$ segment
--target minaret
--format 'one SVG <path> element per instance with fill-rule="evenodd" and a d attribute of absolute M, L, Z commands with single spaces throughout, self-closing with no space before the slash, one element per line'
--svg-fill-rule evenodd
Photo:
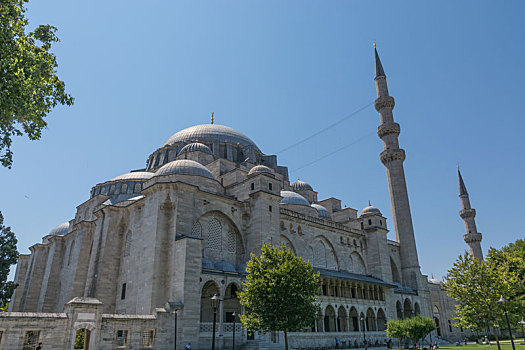
<path fill-rule="evenodd" d="M 477 232 L 475 221 L 476 210 L 472 208 L 470 203 L 469 196 L 458 166 L 459 190 L 459 195 L 462 209 L 458 212 L 460 216 L 464 221 L 466 232 L 463 237 L 465 241 L 469 246 L 470 254 L 479 261 L 483 260 L 483 255 L 481 247 L 481 243 L 482 237 L 481 233 Z"/>
<path fill-rule="evenodd" d="M 398 136 L 400 132 L 400 125 L 394 122 L 392 111 L 395 105 L 394 98 L 389 96 L 386 78 L 377 50 L 374 43 L 375 59 L 375 82 L 378 97 L 375 101 L 375 107 L 380 115 L 381 124 L 376 131 L 383 142 L 383 151 L 380 155 L 381 162 L 385 164 L 390 195 L 396 239 L 399 243 L 403 283 L 415 289 L 423 288 L 420 276 L 421 276 L 408 196 L 403 164 L 405 157 L 405 151 L 399 147 Z"/>

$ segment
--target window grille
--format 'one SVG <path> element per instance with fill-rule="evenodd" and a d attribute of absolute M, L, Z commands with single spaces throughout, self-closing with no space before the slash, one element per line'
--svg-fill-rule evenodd
<path fill-rule="evenodd" d="M 142 332 L 142 348 L 152 348 L 154 344 L 154 330 L 148 330 Z"/>
<path fill-rule="evenodd" d="M 199 222 L 195 222 L 191 230 L 191 235 L 201 238 L 202 238 L 202 226 Z"/>
<path fill-rule="evenodd" d="M 209 248 L 213 250 L 216 250 L 220 251 L 222 248 L 222 228 L 221 224 L 218 219 L 214 218 L 209 222 L 208 227 L 208 232 L 207 243 Z"/>
<path fill-rule="evenodd" d="M 115 346 L 118 348 L 125 348 L 127 345 L 127 341 L 128 331 L 126 330 L 118 330 L 116 333 L 116 342 Z"/>
<path fill-rule="evenodd" d="M 25 331 L 23 350 L 35 350 L 38 344 L 40 335 L 40 331 Z"/>
<path fill-rule="evenodd" d="M 230 231 L 228 233 L 228 252 L 231 253 L 235 254 L 236 252 L 236 234 Z"/>

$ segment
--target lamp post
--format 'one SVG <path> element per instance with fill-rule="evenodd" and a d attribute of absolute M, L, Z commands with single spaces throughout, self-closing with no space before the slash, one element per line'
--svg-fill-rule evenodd
<path fill-rule="evenodd" d="M 522 328 L 522 336 L 524 339 L 522 345 L 524 345 L 525 343 L 525 330 L 524 328 L 525 324 L 525 320 L 522 320 L 519 322 Z"/>
<path fill-rule="evenodd" d="M 498 301 L 500 303 L 501 303 L 504 309 L 504 310 L 506 321 L 507 324 L 510 337 L 513 350 L 515 350 L 515 347 L 511 330 L 510 323 L 508 317 L 507 311 L 505 305 L 508 301 L 507 299 L 502 296 L 501 297 Z"/>
<path fill-rule="evenodd" d="M 179 301 L 179 302 L 168 301 L 166 304 L 166 311 L 171 313 L 174 314 L 174 350 L 176 350 L 177 342 L 177 311 L 183 308 L 183 303 Z"/>
<path fill-rule="evenodd" d="M 366 342 L 366 338 L 365 327 L 366 327 L 365 323 L 365 319 L 363 315 L 360 316 L 361 324 L 363 329 L 364 345 L 366 349 L 367 345 Z"/>
<path fill-rule="evenodd" d="M 233 329 L 232 346 L 232 350 L 235 350 L 235 340 L 236 324 L 236 314 L 234 311 L 232 315 L 233 317 Z"/>
<path fill-rule="evenodd" d="M 213 309 L 213 322 L 212 341 L 212 350 L 215 350 L 215 336 L 216 332 L 215 328 L 216 324 L 216 318 L 217 310 L 220 300 L 220 298 L 216 295 L 218 294 L 214 294 L 214 295 L 211 299 L 211 305 Z"/>

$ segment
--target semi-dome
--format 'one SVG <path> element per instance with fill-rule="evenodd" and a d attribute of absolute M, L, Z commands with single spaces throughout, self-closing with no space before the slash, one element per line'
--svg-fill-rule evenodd
<path fill-rule="evenodd" d="M 166 164 L 159 168 L 155 174 L 155 176 L 170 175 L 176 174 L 185 175 L 193 175 L 202 176 L 210 179 L 214 179 L 214 177 L 211 173 L 206 167 L 195 161 L 191 160 L 176 160 Z"/>
<path fill-rule="evenodd" d="M 68 233 L 69 229 L 69 222 L 65 222 L 57 226 L 50 231 L 48 235 L 64 235 Z"/>
<path fill-rule="evenodd" d="M 145 180 L 149 179 L 154 176 L 154 173 L 142 171 L 137 171 L 135 172 L 131 172 L 123 174 L 112 179 L 109 181 L 129 180 Z"/>
<path fill-rule="evenodd" d="M 293 191 L 313 191 L 313 188 L 307 183 L 298 179 L 298 180 L 290 185 Z"/>
<path fill-rule="evenodd" d="M 199 141 L 204 142 L 210 142 L 217 141 L 221 143 L 229 143 L 235 145 L 239 144 L 241 146 L 251 146 L 258 150 L 258 148 L 252 140 L 240 132 L 227 126 L 215 124 L 201 124 L 184 129 L 174 134 L 165 142 L 163 146 L 173 145 L 178 142 L 182 142 L 186 143 Z"/>
<path fill-rule="evenodd" d="M 280 192 L 280 194 L 283 198 L 280 202 L 280 204 L 286 204 L 301 205 L 310 206 L 310 203 L 302 196 L 301 195 L 291 191 L 286 191 L 284 190 Z"/>
<path fill-rule="evenodd" d="M 273 175 L 273 173 L 272 169 L 264 165 L 257 165 L 253 167 L 252 167 L 248 173 L 248 175 L 261 174 L 268 174 Z"/>
<path fill-rule="evenodd" d="M 181 149 L 178 153 L 178 156 L 188 152 L 192 152 L 199 151 L 212 155 L 213 154 L 209 147 L 199 142 L 195 142 L 188 144 Z"/>
<path fill-rule="evenodd" d="M 312 207 L 316 209 L 320 218 L 327 219 L 331 219 L 331 215 L 329 211 L 323 206 L 318 204 L 311 204 Z"/>

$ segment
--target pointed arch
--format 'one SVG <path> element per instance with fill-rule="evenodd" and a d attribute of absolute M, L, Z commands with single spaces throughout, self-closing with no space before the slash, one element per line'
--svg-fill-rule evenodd
<path fill-rule="evenodd" d="M 393 282 L 397 283 L 401 283 L 401 280 L 399 270 L 396 264 L 392 258 L 393 257 L 390 257 L 390 261 L 392 278 Z"/>
<path fill-rule="evenodd" d="M 213 311 L 210 299 L 214 295 L 220 296 L 220 289 L 218 283 L 212 280 L 208 280 L 203 286 L 201 292 L 200 322 L 213 322 Z"/>
<path fill-rule="evenodd" d="M 314 238 L 313 248 L 314 258 L 314 266 L 325 268 L 334 269 L 338 269 L 339 265 L 337 259 L 337 255 L 335 254 L 335 250 L 331 243 L 323 236 L 321 235 Z"/>
<path fill-rule="evenodd" d="M 375 314 L 372 308 L 368 308 L 366 314 L 366 330 L 369 331 L 376 331 L 376 319 Z"/>
<path fill-rule="evenodd" d="M 386 322 L 387 322 L 385 313 L 383 309 L 381 308 L 379 308 L 377 312 L 377 331 L 385 331 L 386 329 Z"/>
<path fill-rule="evenodd" d="M 340 332 L 346 332 L 347 330 L 347 316 L 345 308 L 341 305 L 338 309 L 337 320 L 337 331 Z"/>
<path fill-rule="evenodd" d="M 403 311 L 402 306 L 400 301 L 398 300 L 396 303 L 396 311 L 397 319 L 403 319 Z"/>
<path fill-rule="evenodd" d="M 282 235 L 281 236 L 281 243 L 284 244 L 287 249 L 291 250 L 291 252 L 295 255 L 297 255 L 296 252 L 295 248 L 293 244 L 286 236 Z"/>
<path fill-rule="evenodd" d="M 335 332 L 336 330 L 335 326 L 336 318 L 336 314 L 334 308 L 330 305 L 328 305 L 325 310 L 324 317 L 324 326 L 325 332 Z"/>
<path fill-rule="evenodd" d="M 355 332 L 359 331 L 359 318 L 358 313 L 356 308 L 352 306 L 350 309 L 349 313 L 350 323 L 350 331 L 355 331 Z"/>
<path fill-rule="evenodd" d="M 411 302 L 407 297 L 404 301 L 403 308 L 405 318 L 409 318 L 413 317 L 413 311 Z"/>
<path fill-rule="evenodd" d="M 414 315 L 416 316 L 421 314 L 419 303 L 416 302 L 414 305 Z"/>
<path fill-rule="evenodd" d="M 366 273 L 366 267 L 365 263 L 363 259 L 359 253 L 355 251 L 351 253 L 351 258 L 353 265 L 353 272 L 357 274 L 361 274 L 365 275 Z"/>

